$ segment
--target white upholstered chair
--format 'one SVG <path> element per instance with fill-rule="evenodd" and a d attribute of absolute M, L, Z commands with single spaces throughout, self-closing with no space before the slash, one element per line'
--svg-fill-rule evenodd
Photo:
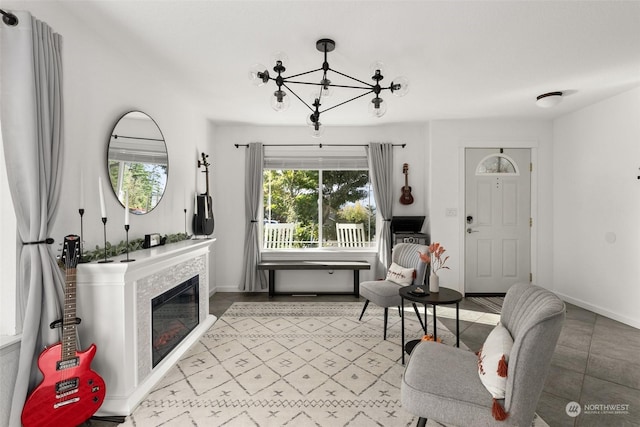
<path fill-rule="evenodd" d="M 472 352 L 459 348 L 432 342 L 421 342 L 413 349 L 401 383 L 401 406 L 410 413 L 419 416 L 418 426 L 424 426 L 427 419 L 448 425 L 471 426 L 531 426 L 537 404 L 542 391 L 565 316 L 565 304 L 553 293 L 543 288 L 527 283 L 513 285 L 506 294 L 500 317 L 500 325 L 506 329 L 512 338 L 512 346 L 508 352 L 504 399 L 494 399 L 481 380 L 479 374 L 479 357 Z M 500 405 L 501 411 L 492 412 Z M 436 369 L 424 369 L 432 366 Z"/>
<path fill-rule="evenodd" d="M 366 300 L 361 314 L 359 320 L 361 320 L 370 301 L 379 306 L 384 308 L 384 338 L 386 341 L 388 318 L 388 307 L 400 306 L 401 302 L 399 290 L 402 285 L 389 280 L 378 280 L 376 281 L 368 281 L 360 283 L 360 295 Z M 393 248 L 392 255 L 392 262 L 404 268 L 413 268 L 415 272 L 411 285 L 423 285 L 427 269 L 427 265 L 421 261 L 419 253 L 428 253 L 428 246 L 411 243 L 400 243 Z M 414 303 L 413 305 L 414 309 L 423 328 L 422 320 Z"/>

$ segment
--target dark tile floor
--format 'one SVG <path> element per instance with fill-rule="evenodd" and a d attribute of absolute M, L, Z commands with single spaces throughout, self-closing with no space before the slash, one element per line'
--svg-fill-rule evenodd
<path fill-rule="evenodd" d="M 542 394 L 536 411 L 551 426 L 640 426 L 640 330 L 567 303 L 566 320 L 552 361 L 552 365 Z M 217 293 L 210 298 L 210 312 L 219 317 L 235 301 L 355 301 L 354 296 L 327 296 L 307 297 L 277 296 L 270 299 L 266 293 Z M 496 317 L 492 314 L 487 315 L 488 320 L 481 317 L 474 321 L 466 321 L 461 313 L 460 328 L 460 339 L 473 351 L 478 350 L 495 324 Z M 461 311 L 488 312 L 485 308 L 465 298 L 460 305 Z M 566 407 L 571 402 L 579 402 L 583 412 L 576 417 L 567 416 Z M 439 315 L 439 319 L 451 330 L 455 332 L 455 318 Z M 617 409 L 623 413 L 606 413 L 610 410 L 602 405 L 619 405 Z"/>

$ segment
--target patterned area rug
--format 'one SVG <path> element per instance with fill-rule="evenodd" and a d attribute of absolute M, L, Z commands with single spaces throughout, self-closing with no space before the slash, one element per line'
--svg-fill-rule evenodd
<path fill-rule="evenodd" d="M 403 366 L 400 361 L 401 323 L 396 310 L 390 310 L 387 342 L 383 340 L 383 310 L 370 304 L 362 321 L 358 321 L 362 303 L 262 302 L 258 303 L 234 303 L 200 340 L 186 354 L 127 419 L 124 426 L 396 426 L 416 425 L 416 419 L 400 407 L 400 385 Z M 422 332 L 413 309 L 407 312 L 405 329 L 407 339 L 422 337 Z M 443 338 L 444 344 L 455 345 L 455 336 L 438 322 L 438 336 Z M 428 316 L 428 330 L 432 331 L 432 316 Z"/>
<path fill-rule="evenodd" d="M 362 321 L 358 321 L 362 303 L 261 302 L 257 303 L 234 303 L 168 373 L 156 387 L 126 420 L 123 426 L 147 427 L 166 426 L 229 426 L 237 427 L 260 426 L 332 427 L 345 426 L 414 426 L 418 419 L 402 410 L 400 402 L 400 384 L 404 368 L 401 362 L 401 320 L 396 310 L 389 310 L 389 325 L 387 342 L 383 340 L 383 310 L 370 304 Z M 406 339 L 420 338 L 423 334 L 412 308 L 406 310 Z M 455 345 L 455 336 L 438 322 L 438 336 L 447 345 Z M 432 317 L 428 315 L 428 331 L 433 332 Z M 441 307 L 437 312 L 447 316 L 447 307 Z M 535 426 L 547 426 L 538 418 Z M 432 427 L 440 424 L 429 421 L 427 425 Z"/>

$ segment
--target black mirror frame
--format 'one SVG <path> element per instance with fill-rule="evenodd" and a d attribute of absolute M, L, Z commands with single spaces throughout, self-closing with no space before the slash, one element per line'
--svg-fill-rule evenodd
<path fill-rule="evenodd" d="M 125 207 L 125 201 L 120 199 L 117 193 L 117 189 L 113 185 L 111 181 L 110 168 L 110 159 L 109 154 L 111 142 L 115 133 L 117 127 L 121 120 L 130 114 L 135 113 L 146 116 L 155 126 L 162 139 L 164 147 L 164 151 L 167 157 L 165 183 L 160 196 L 157 201 L 149 210 L 142 212 L 130 209 L 130 213 L 137 215 L 143 215 L 152 212 L 161 202 L 165 195 L 169 177 L 169 159 L 166 141 L 163 133 L 156 121 L 148 114 L 140 110 L 129 110 L 118 117 L 111 129 L 108 140 L 106 154 L 106 162 L 107 176 L 109 179 L 109 183 L 114 195 L 123 208 Z M 147 138 L 139 138 L 143 140 Z"/>

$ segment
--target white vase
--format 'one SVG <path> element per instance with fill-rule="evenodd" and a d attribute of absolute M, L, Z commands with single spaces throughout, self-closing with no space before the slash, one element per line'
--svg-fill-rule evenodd
<path fill-rule="evenodd" d="M 432 272 L 430 275 L 429 284 L 429 291 L 432 293 L 438 293 L 439 291 L 439 277 L 436 273 Z"/>

